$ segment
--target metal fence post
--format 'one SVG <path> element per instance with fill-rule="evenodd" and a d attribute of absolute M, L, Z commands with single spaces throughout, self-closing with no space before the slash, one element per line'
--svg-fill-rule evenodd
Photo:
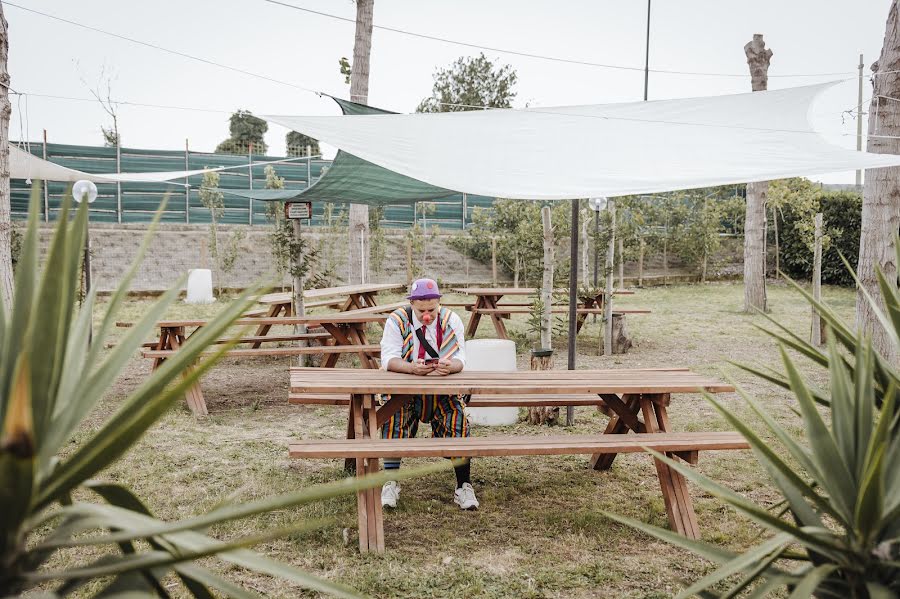
<path fill-rule="evenodd" d="M 184 180 L 185 184 L 185 223 L 189 225 L 190 191 L 189 178 L 187 175 Z M 187 137 L 185 140 L 185 171 L 190 171 L 189 162 L 189 141 Z"/>
<path fill-rule="evenodd" d="M 117 216 L 117 221 L 120 225 L 122 222 L 122 185 L 120 181 L 117 181 L 116 186 L 116 190 L 117 206 L 116 210 Z M 116 172 L 121 174 L 121 153 L 120 140 L 117 136 L 116 143 Z"/>
<path fill-rule="evenodd" d="M 252 192 L 253 188 L 252 153 L 253 151 L 253 142 L 250 142 L 248 148 L 248 158 L 249 164 L 248 168 L 249 176 L 249 188 Z M 248 224 L 251 225 L 253 224 L 253 199 L 252 196 L 249 200 L 249 213 Z"/>
<path fill-rule="evenodd" d="M 42 182 L 43 186 L 44 214 L 45 218 L 45 222 L 49 222 L 49 197 L 48 186 L 49 182 L 45 180 Z M 47 130 L 43 129 L 43 159 L 46 161 L 48 157 L 47 148 Z"/>

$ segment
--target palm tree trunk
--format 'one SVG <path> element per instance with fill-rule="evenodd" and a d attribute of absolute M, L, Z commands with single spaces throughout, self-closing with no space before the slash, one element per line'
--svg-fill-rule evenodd
<path fill-rule="evenodd" d="M 876 269 L 880 268 L 892 285 L 896 285 L 897 268 L 894 245 L 900 219 L 900 167 L 867 169 L 865 177 L 858 273 L 862 288 L 872 295 L 880 307 L 884 309 L 876 277 Z M 873 95 L 869 110 L 867 151 L 877 153 L 900 153 L 900 141 L 896 138 L 900 133 L 900 105 L 893 100 L 900 92 L 900 77 L 897 72 L 900 67 L 900 24 L 898 20 L 898 0 L 894 0 L 889 10 L 882 52 L 878 61 L 872 65 L 873 76 Z M 856 320 L 858 331 L 870 334 L 876 350 L 891 361 L 896 360 L 897 348 L 893 347 L 887 334 L 876 318 L 875 311 L 860 290 L 856 302 Z"/>
<path fill-rule="evenodd" d="M 766 273 L 765 266 L 766 197 L 768 186 L 768 182 L 756 182 L 747 184 L 746 201 L 746 214 L 744 248 L 744 312 L 753 312 L 758 309 L 763 311 L 767 309 L 765 278 Z M 754 34 L 752 41 L 745 45 L 744 50 L 750 70 L 752 91 L 767 90 L 767 72 L 773 51 L 766 49 L 762 34 Z"/>
<path fill-rule="evenodd" d="M 356 0 L 357 9 L 353 61 L 351 69 L 350 101 L 368 105 L 369 71 L 372 36 L 374 0 Z M 368 243 L 369 235 L 369 213 L 368 206 L 363 204 L 351 204 L 349 216 L 349 284 L 360 284 L 366 281 L 369 249 Z"/>
<path fill-rule="evenodd" d="M 9 46 L 8 24 L 3 13 L 3 7 L 0 3 L 0 297 L 6 310 L 11 309 L 13 294 L 13 271 L 11 257 L 11 206 L 10 191 L 9 140 L 9 123 L 11 112 L 11 106 L 8 94 L 8 87 L 10 83 L 10 77 L 7 66 Z"/>

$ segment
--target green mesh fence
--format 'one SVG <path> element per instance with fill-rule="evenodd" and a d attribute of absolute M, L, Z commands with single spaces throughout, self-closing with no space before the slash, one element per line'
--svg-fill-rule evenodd
<path fill-rule="evenodd" d="M 201 203 L 199 193 L 202 176 L 198 175 L 170 183 L 140 183 L 98 184 L 98 199 L 90 206 L 90 221 L 101 223 L 146 223 L 151 220 L 164 197 L 169 196 L 162 222 L 204 224 L 210 221 L 209 211 Z M 244 165 L 244 168 L 220 172 L 219 188 L 238 190 L 257 189 L 265 187 L 265 162 L 281 160 L 285 157 L 218 154 L 184 151 L 174 151 L 121 148 L 120 172 L 146 172 L 191 170 L 211 167 Z M 490 207 L 495 198 L 458 194 L 427 204 L 428 208 L 405 201 L 385 205 L 381 226 L 396 228 L 411 227 L 418 213 L 418 222 L 422 224 L 422 213 L 426 212 L 427 226 L 437 225 L 443 229 L 458 229 L 470 221 L 475 207 Z M 33 142 L 29 144 L 13 142 L 34 155 L 67 167 L 90 173 L 116 173 L 116 148 Z M 273 164 L 277 175 L 284 178 L 286 188 L 301 190 L 316 182 L 331 165 L 331 160 L 313 160 Z M 226 193 L 224 199 L 225 211 L 220 223 L 230 224 L 263 225 L 267 223 L 265 203 Z M 32 186 L 23 179 L 12 179 L 11 184 L 11 206 L 13 218 L 23 220 L 26 216 Z M 63 195 L 69 190 L 69 184 L 50 182 L 42 199 L 42 217 L 48 221 L 55 221 Z M 312 225 L 322 225 L 325 202 L 314 202 Z M 334 214 L 346 214 L 350 205 L 343 203 L 334 203 Z"/>

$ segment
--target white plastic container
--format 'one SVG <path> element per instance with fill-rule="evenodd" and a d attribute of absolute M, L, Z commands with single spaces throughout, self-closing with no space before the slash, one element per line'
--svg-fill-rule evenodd
<path fill-rule="evenodd" d="M 482 371 L 507 372 L 516 370 L 516 350 L 515 343 L 510 340 L 488 339 L 468 340 L 465 345 L 466 355 L 465 371 Z M 470 422 L 480 425 L 492 426 L 516 424 L 518 418 L 518 407 L 496 407 L 482 408 L 467 408 L 467 414 Z"/>
<path fill-rule="evenodd" d="M 213 295 L 211 269 L 190 269 L 188 275 L 187 286 L 186 303 L 197 304 L 204 304 L 216 302 Z"/>

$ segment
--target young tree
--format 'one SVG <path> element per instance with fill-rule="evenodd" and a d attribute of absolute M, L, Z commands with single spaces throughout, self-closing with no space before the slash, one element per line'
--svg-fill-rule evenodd
<path fill-rule="evenodd" d="M 239 110 L 232 114 L 229 120 L 230 137 L 216 146 L 215 153 L 232 154 L 247 154 L 252 143 L 254 153 L 265 154 L 268 148 L 264 140 L 264 136 L 268 129 L 268 123 L 264 120 L 254 116 L 249 110 Z"/>
<path fill-rule="evenodd" d="M 417 112 L 446 112 L 472 110 L 482 107 L 509 108 L 516 96 L 515 85 L 517 81 L 517 74 L 510 65 L 499 65 L 491 62 L 483 53 L 476 57 L 461 57 L 448 67 L 436 71 L 434 75 L 434 84 L 431 96 L 422 100 L 417 108 Z"/>
<path fill-rule="evenodd" d="M 896 361 L 897 348 L 893 346 L 887 333 L 879 322 L 863 292 L 868 292 L 884 309 L 875 269 L 880 268 L 891 286 L 897 285 L 897 268 L 894 245 L 900 222 L 900 167 L 867 170 L 864 187 L 858 273 L 861 285 L 856 302 L 856 322 L 858 330 L 871 335 L 874 348 L 891 361 Z M 898 0 L 893 0 L 889 9 L 882 51 L 878 61 L 873 64 L 873 92 L 869 110 L 867 152 L 900 154 L 900 107 L 894 98 L 900 97 L 900 19 L 898 15 Z"/>
<path fill-rule="evenodd" d="M 765 242 L 767 182 L 756 182 L 747 184 L 745 233 L 744 244 L 744 311 L 752 313 L 756 310 L 767 311 L 766 290 Z M 752 41 L 745 45 L 744 50 L 750 70 L 752 91 L 767 90 L 767 72 L 773 51 L 766 49 L 762 34 L 754 34 Z"/>
<path fill-rule="evenodd" d="M 220 179 L 218 172 L 205 172 L 203 177 L 199 194 L 201 202 L 210 212 L 209 247 L 215 276 L 217 292 L 221 293 L 220 255 L 218 229 L 218 219 L 224 214 L 224 194 L 217 190 Z"/>
<path fill-rule="evenodd" d="M 357 8 L 353 62 L 349 75 L 350 83 L 350 101 L 368 105 L 369 71 L 373 24 L 374 0 L 356 0 Z M 362 283 L 368 278 L 367 267 L 369 260 L 369 213 L 368 206 L 364 204 L 351 204 L 349 214 L 349 261 L 350 267 L 349 284 Z"/>
<path fill-rule="evenodd" d="M 11 241 L 12 235 L 10 193 L 9 136 L 9 123 L 11 112 L 11 106 L 8 95 L 8 88 L 10 84 L 10 77 L 7 66 L 9 46 L 8 23 L 5 18 L 3 11 L 2 3 L 0 3 L 0 297 L 4 310 L 9 310 L 12 305 L 13 295 L 13 270 L 11 256 Z"/>

